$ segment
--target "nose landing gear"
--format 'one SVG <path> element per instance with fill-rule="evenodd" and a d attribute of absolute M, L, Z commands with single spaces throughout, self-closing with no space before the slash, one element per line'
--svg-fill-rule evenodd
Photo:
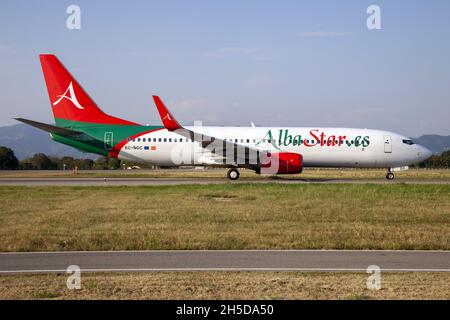
<path fill-rule="evenodd" d="M 392 172 L 390 168 L 389 168 L 387 173 L 386 175 L 386 179 L 390 180 L 394 180 L 395 176 L 393 172 Z"/>
<path fill-rule="evenodd" d="M 236 168 L 232 168 L 228 170 L 227 175 L 228 179 L 232 180 L 236 180 L 239 179 L 240 174 L 238 170 Z"/>

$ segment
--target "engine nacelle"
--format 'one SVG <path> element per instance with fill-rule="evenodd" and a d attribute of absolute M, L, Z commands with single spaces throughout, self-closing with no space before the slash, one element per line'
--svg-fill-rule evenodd
<path fill-rule="evenodd" d="M 269 153 L 265 155 L 261 155 L 259 169 L 256 173 L 271 174 L 297 174 L 302 172 L 303 168 L 303 158 L 301 154 L 286 152 L 282 152 L 280 153 Z"/>

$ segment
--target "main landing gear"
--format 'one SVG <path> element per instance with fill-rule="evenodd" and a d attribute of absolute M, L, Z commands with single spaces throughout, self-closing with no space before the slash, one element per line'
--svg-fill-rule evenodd
<path fill-rule="evenodd" d="M 239 179 L 240 174 L 238 170 L 235 168 L 230 168 L 227 173 L 227 175 L 228 179 L 232 180 L 236 180 Z"/>
<path fill-rule="evenodd" d="M 391 180 L 393 180 L 395 177 L 394 173 L 392 172 L 390 168 L 389 168 L 387 173 L 386 175 L 386 179 Z"/>

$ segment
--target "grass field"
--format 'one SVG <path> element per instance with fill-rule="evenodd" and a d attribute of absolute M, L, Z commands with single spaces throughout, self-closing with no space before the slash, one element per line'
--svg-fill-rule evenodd
<path fill-rule="evenodd" d="M 28 178 L 26 177 L 77 178 L 87 177 L 94 178 L 197 178 L 202 179 L 223 178 L 225 182 L 227 169 L 210 169 L 206 170 L 184 169 L 179 170 L 111 170 L 79 171 L 78 175 L 68 171 L 0 171 L 0 178 Z M 341 180 L 349 179 L 364 180 L 368 179 L 373 180 L 385 180 L 386 169 L 320 169 L 306 168 L 302 174 L 294 175 L 285 175 L 272 177 L 265 175 L 258 175 L 249 170 L 241 170 L 241 180 L 264 179 L 303 179 L 307 180 L 312 179 L 326 179 Z M 421 180 L 425 181 L 434 180 L 450 180 L 450 170 L 441 169 L 411 169 L 407 171 L 396 172 L 396 180 Z"/>
<path fill-rule="evenodd" d="M 368 275 L 363 273 L 307 273 L 285 272 L 281 273 L 271 272 L 189 272 L 183 273 L 167 272 L 165 273 L 139 273 L 81 274 L 81 290 L 70 290 L 66 288 L 67 275 L 16 275 L 0 276 L 0 299 L 353 299 L 450 299 L 450 273 L 390 273 L 381 275 L 381 290 L 368 290 L 366 284 Z"/>
<path fill-rule="evenodd" d="M 403 249 L 450 249 L 450 185 L 415 185 L 395 184 L 391 185 L 317 184 L 223 184 L 203 186 L 199 185 L 140 187 L 0 187 L 2 209 L 0 213 L 0 251 L 95 250 L 168 249 Z"/>

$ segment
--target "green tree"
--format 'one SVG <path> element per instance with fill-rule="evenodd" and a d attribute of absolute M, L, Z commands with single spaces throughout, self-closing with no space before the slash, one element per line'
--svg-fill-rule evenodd
<path fill-rule="evenodd" d="M 121 160 L 120 160 L 116 158 L 109 158 L 108 165 L 108 169 L 114 170 L 116 169 L 120 169 L 121 167 Z"/>
<path fill-rule="evenodd" d="M 443 152 L 440 157 L 442 167 L 449 168 L 450 168 L 450 150 Z"/>
<path fill-rule="evenodd" d="M 61 158 L 61 165 L 62 169 L 71 170 L 74 168 L 74 159 L 73 157 L 65 156 Z M 65 164 L 65 168 L 64 166 Z"/>
<path fill-rule="evenodd" d="M 92 170 L 94 166 L 94 161 L 91 159 L 83 159 L 83 165 L 86 170 Z"/>
<path fill-rule="evenodd" d="M 96 159 L 94 165 L 94 169 L 100 170 L 104 170 L 108 169 L 108 158 L 106 157 L 100 157 Z"/>
<path fill-rule="evenodd" d="M 109 170 L 120 169 L 121 167 L 121 160 L 117 159 L 118 158 L 99 157 L 95 162 L 93 169 L 104 170 Z"/>
<path fill-rule="evenodd" d="M 46 170 L 55 169 L 55 165 L 46 155 L 42 153 L 38 153 L 33 156 L 30 161 L 33 168 L 33 169 L 40 170 Z"/>
<path fill-rule="evenodd" d="M 62 169 L 62 164 L 61 159 L 55 156 L 50 156 L 48 157 L 52 163 L 52 169 Z"/>
<path fill-rule="evenodd" d="M 90 159 L 77 159 L 75 160 L 74 161 L 74 165 L 78 167 L 78 169 L 83 170 L 90 170 L 92 169 L 94 165 L 94 161 Z"/>
<path fill-rule="evenodd" d="M 31 159 L 30 158 L 26 158 L 28 159 L 25 159 L 21 161 L 20 161 L 19 165 L 19 169 L 22 170 L 32 170 L 34 169 L 31 163 Z"/>
<path fill-rule="evenodd" d="M 428 163 L 428 167 L 435 168 L 440 168 L 442 167 L 441 158 L 439 155 L 434 155 L 429 159 Z"/>
<path fill-rule="evenodd" d="M 18 168 L 19 164 L 19 162 L 14 153 L 12 149 L 5 147 L 1 146 L 3 147 L 0 147 L 0 169 L 3 170 L 13 170 Z"/>

